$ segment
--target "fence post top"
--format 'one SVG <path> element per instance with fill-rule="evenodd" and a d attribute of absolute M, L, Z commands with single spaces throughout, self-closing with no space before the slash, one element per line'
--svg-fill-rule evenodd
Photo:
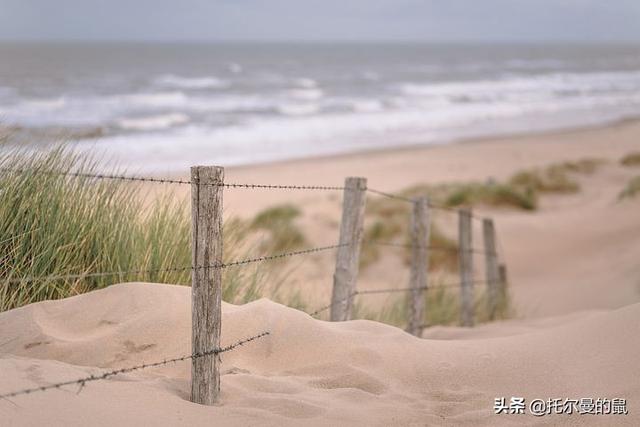
<path fill-rule="evenodd" d="M 224 167 L 218 166 L 206 166 L 198 165 L 191 167 L 191 178 L 194 183 L 211 183 L 222 182 L 224 178 Z"/>
<path fill-rule="evenodd" d="M 486 226 L 493 226 L 493 220 L 494 219 L 486 217 L 488 218 L 483 218 L 483 224 Z"/>
<path fill-rule="evenodd" d="M 365 191 L 367 188 L 367 178 L 363 177 L 346 177 L 345 180 L 345 188 L 358 190 Z"/>
<path fill-rule="evenodd" d="M 420 196 L 414 199 L 413 202 L 417 204 L 423 204 L 427 206 L 427 207 L 430 206 L 430 200 L 429 196 L 425 196 Z"/>
<path fill-rule="evenodd" d="M 459 214 L 462 215 L 467 216 L 471 216 L 472 214 L 472 208 L 467 206 L 465 207 L 461 207 L 459 210 Z"/>

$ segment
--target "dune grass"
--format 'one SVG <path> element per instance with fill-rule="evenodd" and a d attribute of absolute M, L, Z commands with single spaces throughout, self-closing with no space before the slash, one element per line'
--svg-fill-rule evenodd
<path fill-rule="evenodd" d="M 621 165 L 630 167 L 631 166 L 640 166 L 640 152 L 633 152 L 624 156 L 620 161 Z"/>
<path fill-rule="evenodd" d="M 460 288 L 448 286 L 441 280 L 435 280 L 432 286 L 424 293 L 425 303 L 425 316 L 423 324 L 426 327 L 441 325 L 446 326 L 454 326 L 460 324 Z M 408 294 L 401 295 L 391 294 L 382 309 L 372 309 L 371 304 L 366 301 L 367 295 L 358 296 L 354 308 L 354 318 L 370 320 L 386 323 L 401 328 L 406 328 L 409 314 L 409 303 Z M 485 323 L 490 321 L 487 300 L 486 287 L 476 284 L 475 293 L 475 323 Z M 498 296 L 498 301 L 495 320 L 504 320 L 514 316 L 510 298 L 506 289 Z"/>
<path fill-rule="evenodd" d="M 145 204 L 143 195 L 144 187 L 130 182 L 63 176 L 68 172 L 96 173 L 96 165 L 91 159 L 72 154 L 62 148 L 47 153 L 5 152 L 0 155 L 0 312 L 43 300 L 63 298 L 122 282 L 139 281 L 190 285 L 191 227 L 188 200 L 176 200 L 172 192 Z M 268 238 L 258 245 L 260 255 L 270 251 L 287 250 L 304 244 L 307 240 L 294 223 L 302 212 L 292 205 L 280 205 L 261 211 L 251 222 L 232 218 L 224 223 L 225 261 L 255 257 L 254 248 L 248 247 L 257 233 L 267 233 Z M 293 292 L 286 286 L 290 272 L 277 264 L 253 264 L 223 270 L 223 300 L 233 303 L 245 303 L 265 295 L 290 307 L 306 310 L 308 303 L 300 292 Z M 401 239 L 408 242 L 409 207 L 405 204 L 392 204 L 377 199 L 371 201 L 367 215 L 374 221 L 367 229 L 368 238 L 379 240 Z M 456 290 L 441 288 L 436 284 L 426 295 L 429 309 L 425 324 L 455 324 L 459 316 Z M 357 308 L 359 316 L 405 327 L 407 309 L 406 298 L 392 299 L 387 307 L 375 312 L 367 309 L 366 296 L 359 296 Z M 433 223 L 431 244 L 453 249 L 449 251 L 430 251 L 431 270 L 443 269 L 456 270 L 457 264 L 456 243 L 445 235 Z M 81 277 L 96 272 L 129 272 L 140 272 L 91 277 Z M 74 278 L 51 278 L 66 275 L 82 275 Z M 482 319 L 482 303 L 479 303 L 478 319 Z M 409 254 L 405 249 L 405 261 Z"/>
<path fill-rule="evenodd" d="M 301 215 L 300 209 L 288 203 L 267 208 L 256 215 L 251 224 L 251 229 L 264 231 L 269 235 L 261 243 L 261 249 L 265 251 L 274 252 L 280 252 L 298 249 L 306 244 L 307 240 L 304 234 L 301 230 L 295 223 L 295 219 Z"/>
<path fill-rule="evenodd" d="M 521 188 L 520 186 L 507 184 L 495 183 L 469 183 L 456 185 L 445 200 L 444 205 L 451 207 L 482 205 L 499 207 L 504 206 L 511 206 L 526 210 L 535 210 L 537 207 L 537 193 L 526 187 Z"/>
<path fill-rule="evenodd" d="M 618 200 L 630 199 L 640 194 L 640 176 L 635 176 L 629 180 L 624 189 L 620 192 L 618 196 Z"/>
<path fill-rule="evenodd" d="M 146 206 L 142 201 L 141 186 L 121 181 L 66 177 L 59 174 L 71 171 L 93 173 L 97 166 L 90 159 L 71 154 L 61 148 L 48 153 L 6 152 L 0 156 L 0 167 L 23 172 L 0 171 L 0 310 L 6 310 L 42 300 L 62 298 L 126 281 L 143 281 L 190 285 L 191 248 L 190 243 L 191 228 L 188 204 L 173 200 L 170 194 Z M 239 303 L 257 298 L 260 292 L 259 270 L 251 268 L 225 270 L 223 296 L 226 301 Z M 225 225 L 225 257 L 231 259 L 241 255 L 241 245 L 237 243 L 246 231 L 236 220 Z M 50 276 L 141 270 L 160 270 L 177 267 L 178 271 L 155 271 L 142 273 L 60 279 L 45 279 Z"/>
<path fill-rule="evenodd" d="M 436 185 L 418 184 L 404 190 L 400 193 L 406 197 L 429 196 L 430 200 L 439 205 L 454 208 L 464 206 L 476 206 L 509 207 L 523 210 L 532 211 L 537 209 L 539 199 L 542 194 L 571 194 L 580 191 L 580 185 L 573 175 L 581 174 L 586 175 L 595 173 L 600 166 L 604 164 L 605 160 L 597 158 L 586 158 L 573 161 L 569 161 L 552 164 L 546 167 L 523 170 L 515 173 L 503 183 L 492 179 L 482 182 L 445 183 Z M 391 216 L 395 213 L 392 201 L 375 202 L 388 205 L 383 208 L 376 206 L 376 211 L 383 216 Z"/>
<path fill-rule="evenodd" d="M 386 249 L 375 244 L 375 242 L 397 242 L 401 244 L 410 245 L 409 229 L 411 217 L 410 206 L 405 203 L 386 199 L 371 198 L 367 201 L 364 241 L 360 256 L 360 267 L 365 268 L 376 262 L 381 257 L 381 251 Z M 445 235 L 433 220 L 431 224 L 430 242 L 431 246 L 450 250 L 429 251 L 429 266 L 431 270 L 445 269 L 450 270 L 457 267 L 457 243 Z M 407 247 L 398 249 L 408 265 L 411 250 Z"/>

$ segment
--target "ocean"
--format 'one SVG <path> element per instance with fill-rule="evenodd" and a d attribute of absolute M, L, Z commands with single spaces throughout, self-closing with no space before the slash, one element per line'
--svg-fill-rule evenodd
<path fill-rule="evenodd" d="M 0 45 L 0 129 L 10 136 L 7 144 L 44 148 L 68 139 L 71 145 L 134 171 L 183 172 L 192 164 L 238 165 L 383 148 L 447 143 L 470 138 L 597 125 L 640 116 L 640 46 L 530 45 L 332 44 L 4 44 Z"/>

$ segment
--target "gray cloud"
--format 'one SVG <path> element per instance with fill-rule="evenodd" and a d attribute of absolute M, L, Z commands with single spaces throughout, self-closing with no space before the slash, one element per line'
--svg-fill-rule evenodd
<path fill-rule="evenodd" d="M 517 41 L 640 41 L 640 1 L 635 0 L 329 0 L 48 0 L 0 0 L 0 39 L 52 40 L 59 39 L 86 40 L 204 40 L 322 40 Z"/>

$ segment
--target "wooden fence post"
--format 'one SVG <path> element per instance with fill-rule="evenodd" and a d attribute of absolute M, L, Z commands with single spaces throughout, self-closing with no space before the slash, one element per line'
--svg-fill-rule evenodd
<path fill-rule="evenodd" d="M 428 249 L 430 237 L 430 215 L 428 202 L 428 198 L 424 197 L 416 200 L 413 205 L 413 209 L 411 227 L 411 267 L 410 274 L 409 315 L 407 331 L 416 336 L 420 336 L 425 320 L 425 294 L 428 283 Z"/>
<path fill-rule="evenodd" d="M 224 169 L 220 167 L 195 166 L 191 168 L 192 212 L 192 354 L 211 351 L 220 347 L 221 317 L 222 271 L 218 268 L 208 268 L 221 264 L 223 247 L 222 228 L 223 191 Z M 198 404 L 211 405 L 217 402 L 220 390 L 220 359 L 218 355 L 210 355 L 192 359 L 191 378 L 191 401 Z"/>
<path fill-rule="evenodd" d="M 508 275 L 507 270 L 507 266 L 504 264 L 500 264 L 498 268 L 499 284 L 499 298 L 501 303 L 504 304 L 507 297 Z"/>
<path fill-rule="evenodd" d="M 331 304 L 330 321 L 344 321 L 350 319 L 353 306 L 353 294 L 356 290 L 356 284 L 359 266 L 359 257 L 363 234 L 363 229 L 367 182 L 366 178 L 354 177 L 348 177 L 345 181 L 345 188 L 343 198 L 343 208 L 339 244 L 343 246 L 338 247 L 335 270 Z"/>
<path fill-rule="evenodd" d="M 462 326 L 473 326 L 474 322 L 474 303 L 473 280 L 473 264 L 472 241 L 472 212 L 470 208 L 464 208 L 459 210 L 459 265 L 461 281 L 461 322 Z"/>
<path fill-rule="evenodd" d="M 485 218 L 483 221 L 483 236 L 485 256 L 485 270 L 488 289 L 487 294 L 487 304 L 489 319 L 494 320 L 496 316 L 496 311 L 498 306 L 499 280 L 498 262 L 497 258 L 495 229 L 493 220 L 489 218 Z"/>

